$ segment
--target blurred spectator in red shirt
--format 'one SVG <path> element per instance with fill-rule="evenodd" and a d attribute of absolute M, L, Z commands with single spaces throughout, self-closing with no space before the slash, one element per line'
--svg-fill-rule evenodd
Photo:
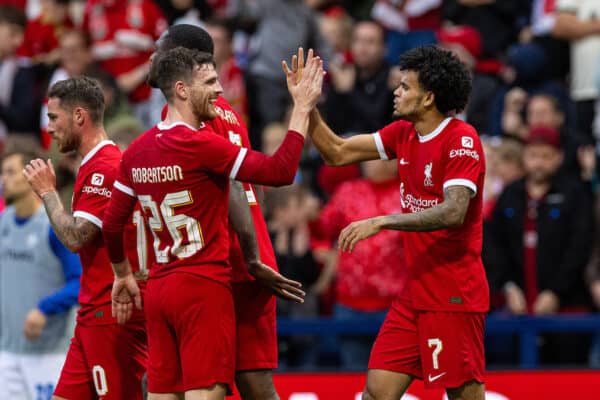
<path fill-rule="evenodd" d="M 95 59 L 99 62 L 101 67 L 116 78 L 119 88 L 127 94 L 134 108 L 135 115 L 147 126 L 153 125 L 158 115 L 152 107 L 150 102 L 151 88 L 145 81 L 149 66 L 149 58 L 155 48 L 155 42 L 167 27 L 167 23 L 157 5 L 151 0 L 87 0 L 85 11 L 83 25 L 85 31 L 89 33 L 92 39 L 92 52 Z"/>
<path fill-rule="evenodd" d="M 321 241 L 322 246 L 338 255 L 337 262 L 328 263 L 314 287 L 314 292 L 323 293 L 335 277 L 336 303 L 334 307 L 334 318 L 345 319 L 370 316 L 383 317 L 393 299 L 400 293 L 407 279 L 402 232 L 389 230 L 381 237 L 373 236 L 356 247 L 352 253 L 334 250 L 336 241 L 342 229 L 352 222 L 361 219 L 400 212 L 399 191 L 399 184 L 396 161 L 382 161 L 376 160 L 362 163 L 364 178 L 348 181 L 339 186 L 330 200 L 324 207 L 316 223 L 313 224 L 313 232 Z M 372 340 L 364 337 L 340 337 L 342 363 L 344 367 L 362 369 L 368 361 Z"/>
<path fill-rule="evenodd" d="M 68 15 L 69 0 L 40 0 L 41 13 L 38 17 L 28 22 L 25 32 L 25 38 L 23 44 L 17 53 L 21 56 L 31 58 L 34 63 L 41 63 L 52 65 L 58 62 L 60 56 L 58 47 L 61 34 L 67 29 L 73 28 L 73 24 Z"/>
<path fill-rule="evenodd" d="M 214 41 L 214 57 L 220 82 L 224 91 L 223 95 L 237 112 L 247 121 L 247 103 L 246 88 L 243 76 L 243 72 L 237 63 L 233 53 L 232 40 L 233 33 L 231 28 L 225 21 L 219 20 L 212 20 L 206 23 L 204 27 Z"/>
<path fill-rule="evenodd" d="M 36 101 L 35 94 L 35 78 L 31 69 L 25 65 L 17 56 L 16 52 L 23 42 L 26 19 L 25 14 L 20 10 L 11 6 L 0 6 L 0 141 L 4 140 L 8 133 L 22 133 L 37 134 L 39 127 L 38 120 L 30 118 L 34 113 Z"/>

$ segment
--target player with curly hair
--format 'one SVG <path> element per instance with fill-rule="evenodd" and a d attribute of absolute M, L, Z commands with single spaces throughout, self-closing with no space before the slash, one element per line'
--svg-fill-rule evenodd
<path fill-rule="evenodd" d="M 400 399 L 415 378 L 424 380 L 426 388 L 445 388 L 450 400 L 484 400 L 484 324 L 489 302 L 488 284 L 481 258 L 482 236 L 482 198 L 485 164 L 481 142 L 474 127 L 452 116 L 466 107 L 471 89 L 471 77 L 461 62 L 449 52 L 433 46 L 414 48 L 400 57 L 401 81 L 394 93 L 394 110 L 398 120 L 372 134 L 363 134 L 344 139 L 333 133 L 315 110 L 312 114 L 309 132 L 314 143 L 328 164 L 337 166 L 375 159 L 397 159 L 400 178 L 400 198 L 402 213 L 382 216 L 354 222 L 340 233 L 339 244 L 342 251 L 352 251 L 358 242 L 386 229 L 405 231 L 404 239 L 409 280 L 404 290 L 394 302 L 372 348 L 363 400 L 376 400 Z M 291 69 L 298 79 L 304 64 L 303 55 L 299 53 Z"/>

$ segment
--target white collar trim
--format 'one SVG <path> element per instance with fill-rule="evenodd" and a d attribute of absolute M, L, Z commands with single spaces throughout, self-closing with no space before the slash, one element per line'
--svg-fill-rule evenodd
<path fill-rule="evenodd" d="M 88 161 L 103 147 L 107 145 L 115 145 L 114 141 L 108 140 L 104 140 L 100 142 L 95 146 L 95 147 L 86 154 L 82 160 L 81 165 L 85 164 Z"/>
<path fill-rule="evenodd" d="M 441 133 L 452 120 L 454 118 L 450 117 L 448 117 L 442 121 L 432 132 L 426 135 L 423 136 L 418 134 L 419 142 L 422 143 L 429 141 L 433 139 Z"/>
<path fill-rule="evenodd" d="M 162 131 L 169 130 L 177 126 L 183 126 L 187 127 L 192 130 L 195 131 L 204 127 L 204 123 L 202 122 L 199 127 L 198 129 L 182 121 L 177 121 L 171 124 L 167 124 L 163 121 L 162 121 L 157 124 L 157 128 Z"/>

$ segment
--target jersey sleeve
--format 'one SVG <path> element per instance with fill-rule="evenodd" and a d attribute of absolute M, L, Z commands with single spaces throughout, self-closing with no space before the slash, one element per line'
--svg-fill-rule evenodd
<path fill-rule="evenodd" d="M 74 217 L 82 218 L 87 220 L 102 229 L 102 221 L 105 210 L 110 200 L 117 171 L 116 165 L 98 163 L 83 179 L 82 192 L 73 213 Z"/>
<path fill-rule="evenodd" d="M 106 246 L 111 262 L 116 263 L 121 262 L 125 257 L 125 252 L 123 240 L 123 234 L 126 224 L 130 219 L 137 200 L 133 187 L 130 182 L 127 165 L 128 151 L 126 151 L 120 163 L 119 172 L 119 176 L 114 183 L 114 191 L 104 216 L 104 222 L 103 235 Z"/>
<path fill-rule="evenodd" d="M 396 148 L 400 135 L 404 134 L 407 122 L 401 121 L 394 121 L 373 134 L 373 138 L 380 156 L 380 160 L 388 160 L 396 158 Z"/>
<path fill-rule="evenodd" d="M 470 131 L 454 136 L 448 140 L 445 147 L 442 151 L 444 152 L 443 156 L 445 163 L 443 182 L 443 189 L 452 186 L 463 186 L 467 187 L 472 191 L 474 196 L 478 190 L 477 183 L 484 164 L 482 146 L 478 136 Z"/>
<path fill-rule="evenodd" d="M 202 136 L 200 140 L 196 142 L 197 148 L 197 152 L 200 156 L 200 167 L 205 169 L 215 174 L 221 175 L 225 175 L 230 177 L 234 176 L 244 158 L 246 149 L 240 147 L 232 143 L 228 140 L 214 133 L 212 130 L 213 129 L 201 132 Z"/>

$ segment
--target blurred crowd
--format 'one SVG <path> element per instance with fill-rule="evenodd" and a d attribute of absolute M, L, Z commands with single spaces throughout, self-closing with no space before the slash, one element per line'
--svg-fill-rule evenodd
<path fill-rule="evenodd" d="M 169 25 L 184 23 L 202 26 L 214 37 L 216 65 L 225 97 L 247 122 L 253 147 L 272 154 L 285 136 L 290 101 L 280 63 L 299 47 L 312 48 L 326 61 L 327 77 L 319 109 L 333 130 L 348 135 L 373 132 L 392 121 L 393 93 L 398 84 L 397 59 L 402 52 L 421 45 L 437 44 L 455 53 L 473 73 L 473 91 L 466 111 L 454 117 L 469 121 L 483 138 L 487 161 L 483 255 L 492 294 L 491 313 L 544 315 L 593 313 L 600 309 L 600 235 L 594 235 L 600 225 L 598 158 L 600 133 L 600 0 L 57 0 L 0 0 L 0 146 L 6 151 L 39 147 L 57 161 L 59 184 L 68 200 L 79 161 L 72 155 L 59 155 L 46 132 L 45 94 L 49 86 L 62 79 L 83 74 L 100 80 L 106 103 L 105 127 L 111 139 L 124 146 L 140 133 L 159 122 L 164 101 L 161 94 L 144 83 L 155 42 Z M 327 314 L 340 319 L 383 315 L 394 297 L 402 289 L 406 275 L 401 232 L 385 232 L 362 242 L 352 254 L 337 251 L 336 237 L 352 221 L 400 211 L 396 162 L 373 161 L 357 166 L 335 168 L 326 166 L 308 142 L 294 186 L 266 190 L 263 206 L 280 270 L 287 276 L 302 282 L 308 293 L 305 305 L 278 304 L 279 315 L 298 319 Z M 281 340 L 280 349 L 283 366 L 310 368 L 324 364 L 365 369 L 372 338 L 345 336 L 326 342 L 303 337 Z M 600 334 L 596 335 L 544 335 L 538 339 L 543 362 L 600 366 Z M 489 363 L 509 364 L 517 362 L 518 344 L 512 336 L 489 336 L 487 346 Z"/>

